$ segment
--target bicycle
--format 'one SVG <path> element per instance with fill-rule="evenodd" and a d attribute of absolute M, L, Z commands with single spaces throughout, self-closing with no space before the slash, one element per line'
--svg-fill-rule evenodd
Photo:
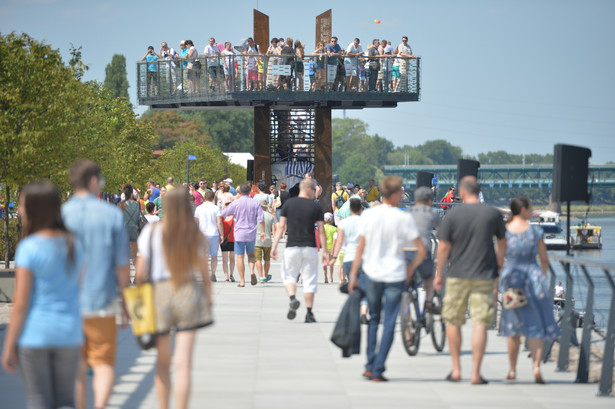
<path fill-rule="evenodd" d="M 418 289 L 422 284 L 422 279 L 417 279 L 418 273 L 415 273 L 408 289 L 402 293 L 402 298 L 400 312 L 400 318 L 402 342 L 405 350 L 411 356 L 416 355 L 419 348 L 421 336 L 421 328 L 425 329 L 426 334 L 431 334 L 432 343 L 438 352 L 442 352 L 446 342 L 445 329 L 446 325 L 442 319 L 441 313 L 442 305 L 441 294 L 435 291 L 432 300 L 433 307 L 432 312 L 428 312 L 425 308 L 419 305 Z"/>

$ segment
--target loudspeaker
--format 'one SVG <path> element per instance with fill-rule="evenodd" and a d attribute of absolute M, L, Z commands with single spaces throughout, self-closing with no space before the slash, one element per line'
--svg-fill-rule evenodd
<path fill-rule="evenodd" d="M 552 197 L 554 202 L 583 201 L 589 202 L 589 196 L 587 187 L 588 173 L 588 160 L 591 155 L 591 150 L 586 148 L 568 145 L 558 144 L 554 148 L 553 179 L 553 186 Z"/>
<path fill-rule="evenodd" d="M 247 175 L 246 177 L 247 181 L 254 181 L 254 160 L 249 160 L 248 158 L 247 163 Z"/>
<path fill-rule="evenodd" d="M 457 166 L 457 184 L 464 176 L 473 176 L 478 178 L 478 169 L 480 166 L 480 162 L 473 160 L 462 159 L 458 159 Z"/>
<path fill-rule="evenodd" d="M 427 172 L 419 171 L 417 173 L 416 184 L 416 188 L 422 187 L 426 187 L 431 188 L 432 186 L 432 180 L 435 174 Z"/>

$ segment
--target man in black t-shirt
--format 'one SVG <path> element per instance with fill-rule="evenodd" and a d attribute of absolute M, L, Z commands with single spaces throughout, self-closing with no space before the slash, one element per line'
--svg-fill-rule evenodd
<path fill-rule="evenodd" d="M 271 251 L 271 257 L 277 260 L 278 254 L 277 246 L 288 225 L 288 237 L 285 250 L 282 259 L 282 277 L 287 293 L 290 298 L 290 307 L 287 315 L 287 319 L 294 319 L 300 303 L 296 298 L 296 283 L 300 273 L 302 277 L 305 301 L 307 309 L 305 323 L 316 322 L 312 310 L 315 294 L 317 289 L 318 267 L 318 252 L 315 238 L 314 225 L 318 225 L 318 232 L 321 243 L 326 243 L 324 228 L 323 213 L 321 207 L 314 201 L 316 189 L 316 185 L 313 179 L 304 179 L 300 185 L 299 196 L 288 199 L 283 206 L 279 223 Z M 323 264 L 328 263 L 328 253 L 323 251 Z"/>
<path fill-rule="evenodd" d="M 452 363 L 452 371 L 445 379 L 454 382 L 461 380 L 460 358 L 461 338 L 461 327 L 465 322 L 465 315 L 468 304 L 473 326 L 472 347 L 473 355 L 472 384 L 486 384 L 480 373 L 481 362 L 486 348 L 487 330 L 494 318 L 499 273 L 503 265 L 506 249 L 505 226 L 499 211 L 495 208 L 479 202 L 478 196 L 480 189 L 475 177 L 466 175 L 459 183 L 459 192 L 464 204 L 449 210 L 441 225 L 438 233 L 439 243 L 437 254 L 436 276 L 434 282 L 434 288 L 438 290 L 442 289 L 444 280 L 444 266 L 450 261 L 446 279 L 446 290 L 443 301 L 442 317 L 447 324 L 447 335 Z M 493 242 L 494 235 L 498 241 L 495 248 Z"/>

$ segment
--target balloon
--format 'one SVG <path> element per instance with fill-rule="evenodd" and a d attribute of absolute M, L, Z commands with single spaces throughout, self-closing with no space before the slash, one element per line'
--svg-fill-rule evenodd
<path fill-rule="evenodd" d="M 375 18 L 374 23 L 379 24 L 381 23 L 381 20 L 376 19 Z"/>

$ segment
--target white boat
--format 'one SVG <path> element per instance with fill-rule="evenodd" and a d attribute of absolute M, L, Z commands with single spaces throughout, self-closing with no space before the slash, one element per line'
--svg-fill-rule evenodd
<path fill-rule="evenodd" d="M 558 223 L 548 222 L 534 222 L 530 224 L 539 226 L 543 229 L 544 233 L 544 242 L 548 250 L 564 250 L 566 247 L 566 239 L 565 234 Z"/>
<path fill-rule="evenodd" d="M 601 240 L 602 236 L 602 227 L 584 221 L 582 224 L 576 225 L 570 227 L 570 244 L 572 249 L 602 249 L 602 244 Z"/>

